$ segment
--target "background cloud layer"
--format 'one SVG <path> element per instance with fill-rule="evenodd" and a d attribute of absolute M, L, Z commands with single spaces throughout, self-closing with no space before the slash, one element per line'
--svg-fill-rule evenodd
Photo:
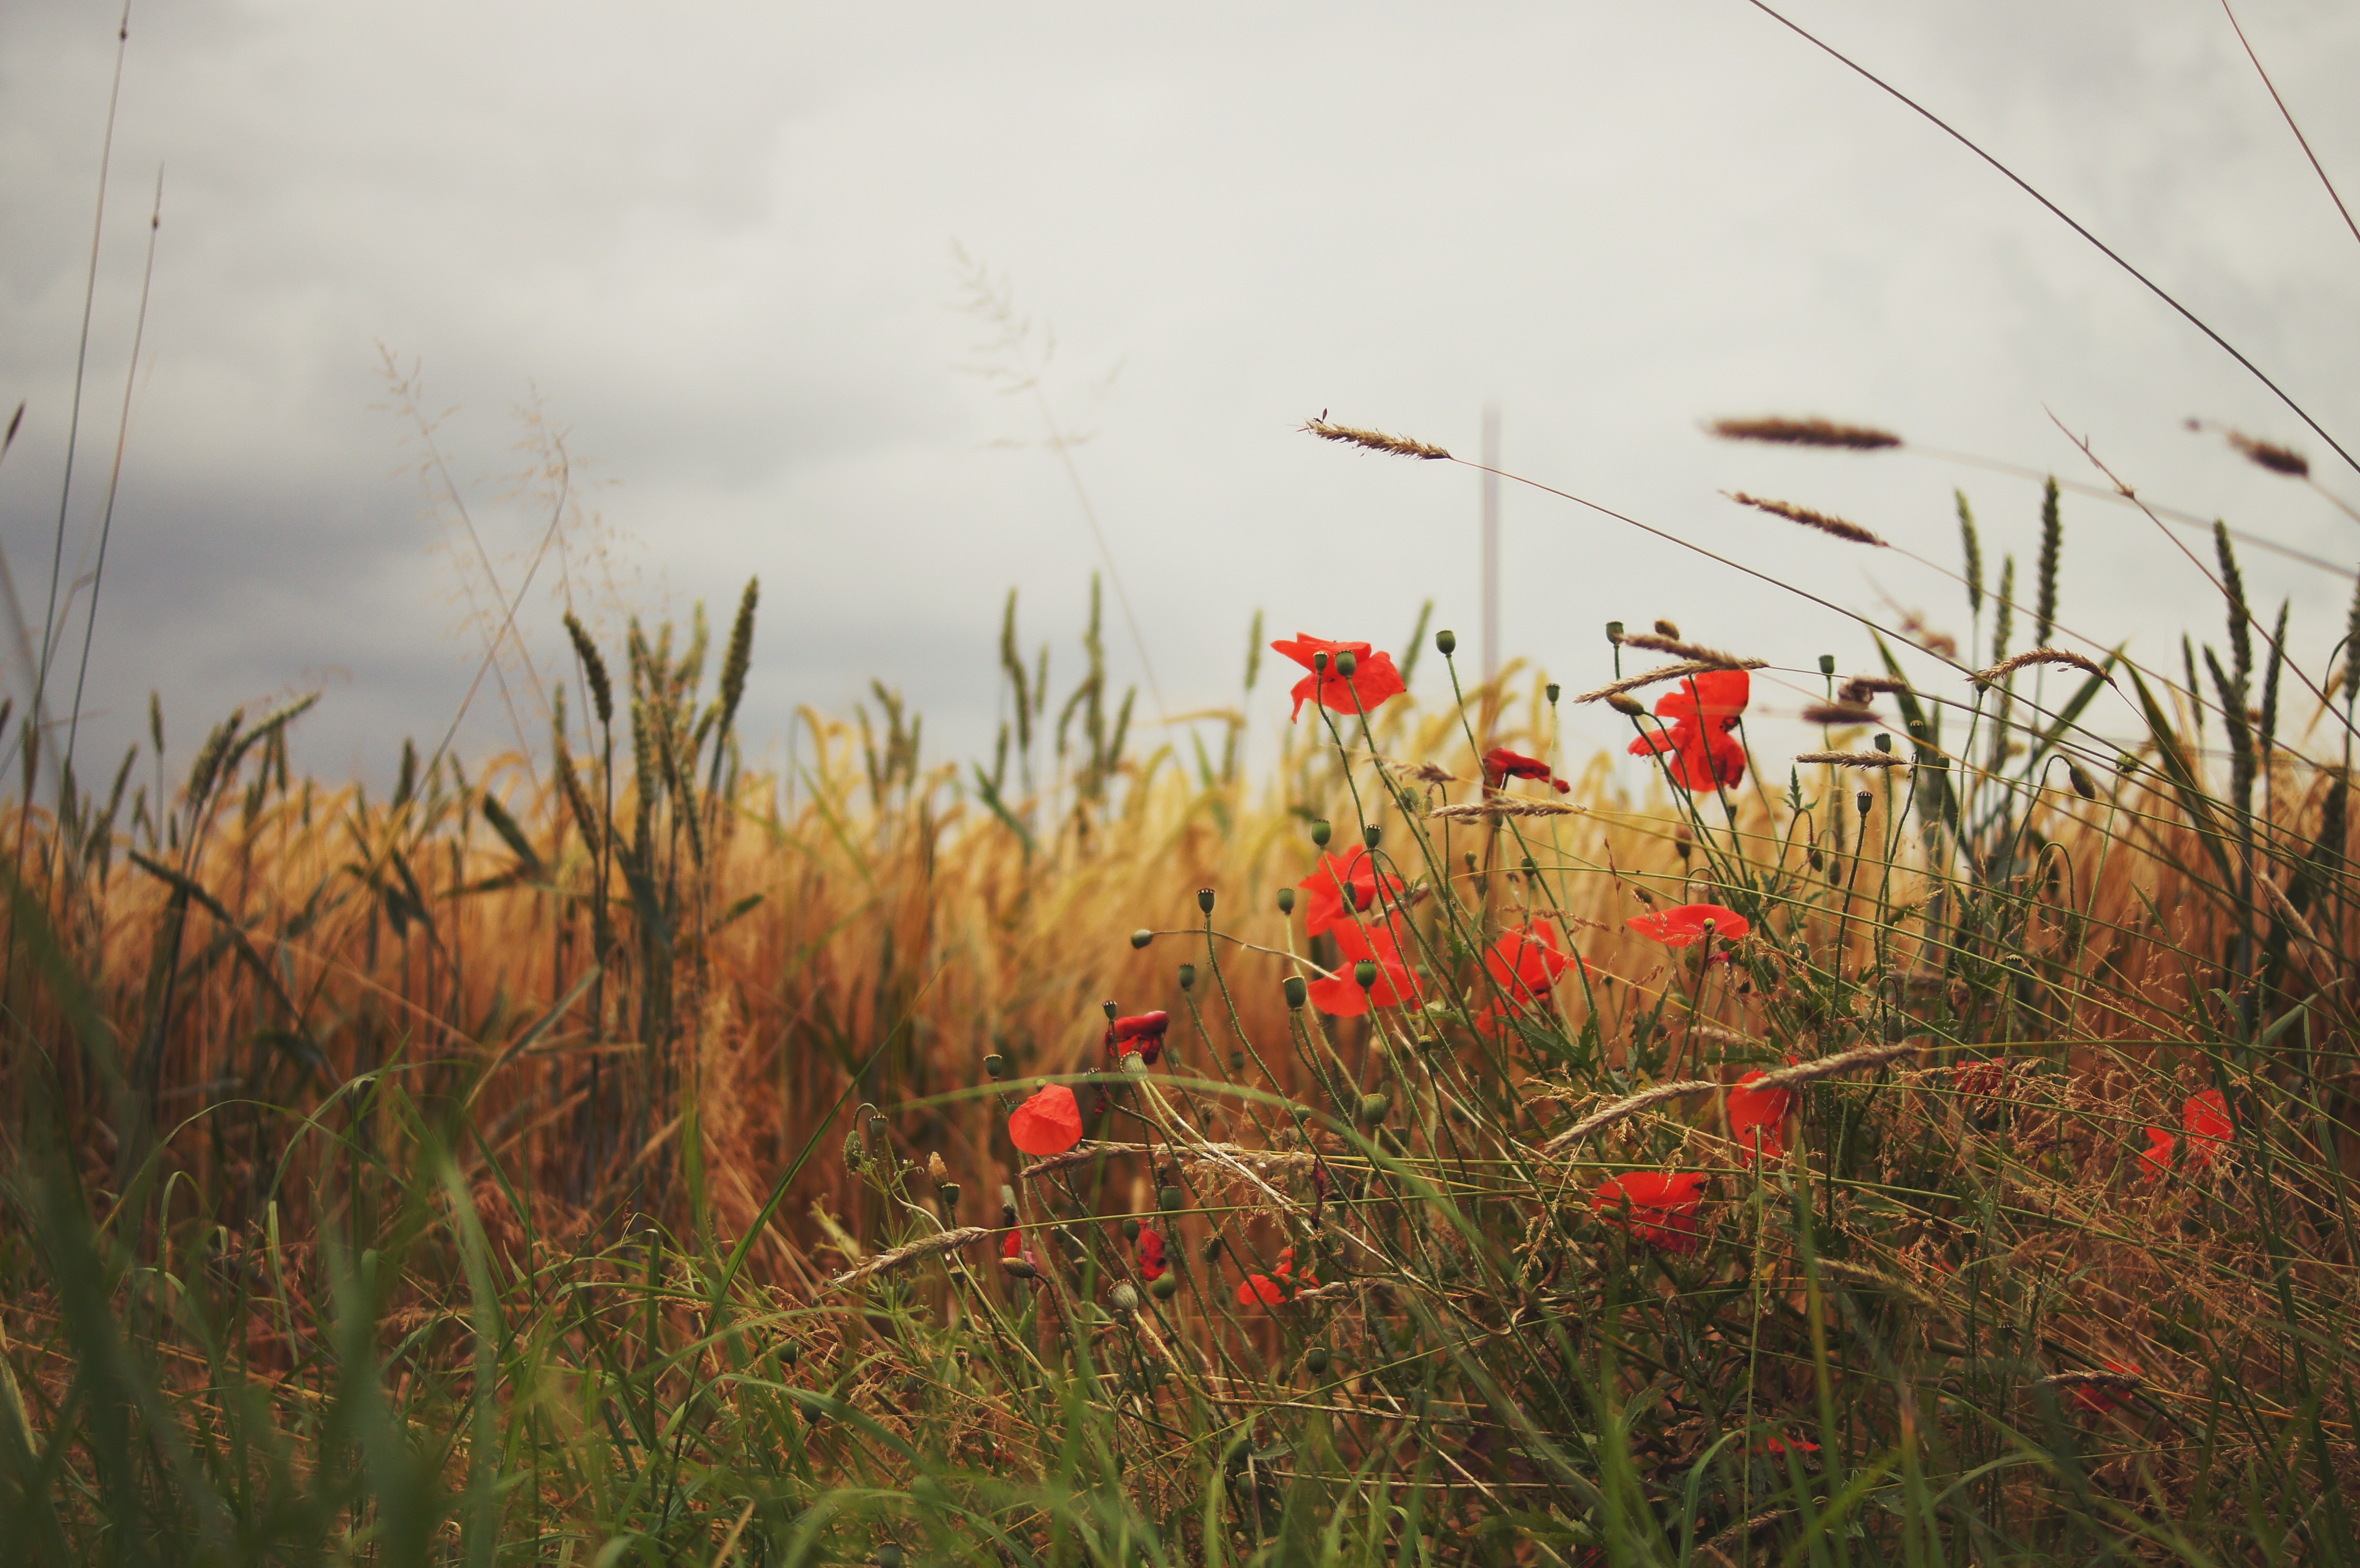
<path fill-rule="evenodd" d="M 481 659 L 460 593 L 468 553 L 380 375 L 379 345 L 418 371 L 448 471 L 511 586 L 546 515 L 510 485 L 523 404 L 563 430 L 639 608 L 727 607 L 755 572 L 766 594 L 745 731 L 775 750 L 798 703 L 843 711 L 878 677 L 923 709 L 934 755 L 987 752 L 996 720 L 995 637 L 1008 587 L 1068 679 L 1097 549 L 1036 405 L 972 374 L 989 329 L 960 310 L 953 240 L 1007 280 L 1050 359 L 1041 387 L 1074 452 L 1172 713 L 1232 700 L 1249 622 L 1398 644 L 1426 598 L 1474 645 L 1476 475 L 1351 454 L 1295 433 L 1319 409 L 1474 452 L 1484 401 L 1503 406 L 1506 463 L 1853 607 L 1965 620 L 1954 583 L 1735 509 L 1716 492 L 1742 487 L 1841 512 L 1940 562 L 1955 559 L 1954 485 L 1975 500 L 1989 555 L 2032 553 L 2036 485 L 1918 456 L 1831 460 L 1712 443 L 1699 418 L 1774 410 L 1876 420 L 1926 443 L 2097 482 L 2060 421 L 2149 496 L 2340 561 L 2360 544 L 2353 521 L 2180 427 L 2199 414 L 2282 440 L 2307 433 L 2219 351 L 1959 147 L 1745 4 L 1296 7 L 459 5 L 216 5 L 133 16 L 64 559 L 87 565 L 111 463 L 158 166 L 164 219 L 86 701 L 88 773 L 127 746 L 159 688 L 182 751 L 229 704 L 324 683 L 298 758 L 383 779 L 405 735 L 441 736 Z M 2360 255 L 2213 4 L 1892 5 L 1797 0 L 1796 17 L 1953 121 L 2186 300 L 2340 434 L 2360 434 Z M 26 432 L 0 472 L 0 543 L 38 619 L 55 528 L 116 13 L 103 5 L 26 3 L 0 25 L 0 336 Z M 1569 506 L 1509 488 L 1503 644 L 1584 684 L 1602 668 L 1600 623 L 1671 615 L 1694 635 L 1793 666 L 1867 659 L 1865 637 L 1775 591 Z M 2163 661 L 2183 625 L 2217 619 L 2202 579 L 2126 509 L 2069 499 L 2063 621 Z M 2281 0 L 2238 13 L 2328 169 L 2360 195 L 2360 11 Z M 2294 597 L 2297 647 L 2315 661 L 2340 631 L 2348 579 L 2256 554 L 2255 597 Z M 514 742 L 508 707 L 488 686 L 460 730 L 472 757 Z M 520 620 L 554 672 L 556 573 L 537 577 Z M 1107 637 L 1119 681 L 1141 674 L 1118 619 Z M 1577 755 L 1609 728 L 1568 717 Z"/>

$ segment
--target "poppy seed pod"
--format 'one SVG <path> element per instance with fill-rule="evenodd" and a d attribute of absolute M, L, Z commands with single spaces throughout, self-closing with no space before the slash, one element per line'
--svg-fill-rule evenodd
<path fill-rule="evenodd" d="M 1277 906 L 1283 915 L 1292 915 L 1296 900 L 1296 889 L 1291 886 L 1277 890 L 1276 898 Z"/>
<path fill-rule="evenodd" d="M 1889 733 L 1879 733 L 1873 738 L 1873 745 L 1880 753 L 1890 754 L 1892 747 L 1892 738 Z"/>
<path fill-rule="evenodd" d="M 1446 659 L 1449 659 L 1455 652 L 1458 643 L 1454 631 L 1446 628 L 1437 630 L 1435 636 L 1435 644 L 1437 649 Z"/>
<path fill-rule="evenodd" d="M 938 1183 L 936 1189 L 943 1214 L 946 1219 L 956 1217 L 961 1194 L 961 1186 L 955 1182 Z"/>
<path fill-rule="evenodd" d="M 1339 676 L 1349 681 L 1357 673 L 1358 662 L 1356 655 L 1348 648 L 1339 652 L 1336 658 L 1336 668 Z"/>
<path fill-rule="evenodd" d="M 1122 1281 L 1116 1284 L 1110 1292 L 1109 1304 L 1118 1313 L 1129 1313 L 1136 1311 L 1140 1303 L 1138 1290 L 1128 1281 Z"/>
<path fill-rule="evenodd" d="M 1210 887 L 1200 887 L 1197 892 L 1197 901 L 1201 911 L 1208 916 L 1213 912 L 1216 902 L 1216 891 Z"/>
<path fill-rule="evenodd" d="M 1196 973 L 1194 964 L 1184 964 L 1178 965 L 1178 984 L 1184 992 L 1192 990 L 1195 982 Z"/>
<path fill-rule="evenodd" d="M 796 1342 L 790 1340 L 779 1346 L 776 1354 L 781 1365 L 784 1367 L 792 1367 L 798 1362 L 801 1353 L 800 1345 Z"/>
<path fill-rule="evenodd" d="M 1003 1079 L 1007 1076 L 1007 1063 L 1005 1058 L 997 1052 L 986 1055 L 983 1065 L 988 1076 L 996 1081 Z"/>
<path fill-rule="evenodd" d="M 1328 844 L 1332 836 L 1332 826 L 1327 819 L 1317 819 L 1311 823 L 1310 833 L 1315 845 L 1324 849 Z"/>
<path fill-rule="evenodd" d="M 1225 1244 L 1223 1236 L 1217 1233 L 1207 1238 L 1202 1249 L 1202 1256 L 1208 1264 L 1217 1261 L 1224 1248 Z"/>
<path fill-rule="evenodd" d="M 1364 828 L 1363 836 L 1364 844 L 1371 852 L 1377 848 L 1382 837 L 1382 828 L 1375 824 L 1371 824 Z"/>
<path fill-rule="evenodd" d="M 1619 620 L 1611 620 L 1605 624 L 1605 635 L 1610 644 L 1619 646 L 1622 640 L 1624 633 L 1624 623 Z"/>
<path fill-rule="evenodd" d="M 1836 657 L 1831 654 L 1823 654 L 1818 657 L 1818 663 L 1820 673 L 1824 676 L 1832 676 L 1835 670 L 1837 662 Z"/>
<path fill-rule="evenodd" d="M 1127 1241 L 1136 1242 L 1141 1235 L 1142 1227 L 1140 1221 L 1133 1216 L 1122 1220 L 1122 1231 Z"/>
<path fill-rule="evenodd" d="M 1154 931 L 1142 928 L 1132 932 L 1130 939 L 1131 944 L 1134 950 L 1142 950 L 1151 944 L 1154 938 Z"/>
<path fill-rule="evenodd" d="M 1547 702 L 1553 706 L 1558 702 L 1561 693 L 1561 687 L 1559 683 L 1550 682 L 1545 687 L 1545 692 Z"/>
<path fill-rule="evenodd" d="M 1177 1274 L 1167 1270 L 1150 1282 L 1149 1292 L 1161 1301 L 1169 1301 L 1175 1297 L 1179 1289 L 1180 1281 Z"/>
<path fill-rule="evenodd" d="M 1307 995 L 1307 983 L 1298 975 L 1285 977 L 1283 989 L 1290 1009 L 1298 1010 L 1305 1005 Z"/>
<path fill-rule="evenodd" d="M 1390 1109 L 1390 1097 L 1382 1094 L 1373 1093 L 1361 1097 L 1358 1109 L 1360 1119 L 1364 1125 L 1374 1126 L 1383 1121 Z"/>
<path fill-rule="evenodd" d="M 1107 999 L 1101 1002 L 1102 1008 L 1110 1023 L 1118 1018 L 1120 1011 L 1118 1003 L 1113 999 Z"/>
<path fill-rule="evenodd" d="M 1864 819 L 1870 812 L 1874 803 L 1874 797 L 1870 791 L 1864 789 L 1858 792 L 1855 798 L 1855 803 L 1858 813 Z"/>
<path fill-rule="evenodd" d="M 1312 659 L 1312 667 L 1317 673 L 1324 676 L 1330 662 L 1330 656 L 1325 649 L 1314 652 Z"/>
<path fill-rule="evenodd" d="M 1644 716 L 1646 710 L 1644 704 L 1625 693 L 1614 692 L 1606 699 L 1609 705 L 1615 711 L 1630 717 Z"/>
<path fill-rule="evenodd" d="M 1233 1051 L 1229 1053 L 1229 1068 L 1232 1073 L 1242 1073 L 1246 1064 L 1246 1054 L 1241 1051 Z"/>
<path fill-rule="evenodd" d="M 1326 1373 L 1330 1364 L 1330 1354 L 1325 1346 L 1313 1346 L 1306 1354 L 1305 1359 L 1306 1369 L 1314 1376 L 1318 1376 Z"/>
<path fill-rule="evenodd" d="M 1164 1213 L 1177 1213 L 1184 1207 L 1185 1196 L 1179 1186 L 1166 1185 L 1160 1189 L 1158 1194 L 1158 1206 Z"/>

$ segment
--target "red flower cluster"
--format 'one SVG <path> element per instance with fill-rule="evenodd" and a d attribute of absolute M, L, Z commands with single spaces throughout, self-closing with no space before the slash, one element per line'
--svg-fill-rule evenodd
<path fill-rule="evenodd" d="M 1494 748 L 1485 754 L 1482 762 L 1485 784 L 1490 788 L 1500 789 L 1507 779 L 1517 778 L 1547 781 L 1559 793 L 1569 792 L 1570 785 L 1561 778 L 1555 777 L 1548 763 L 1505 748 Z"/>
<path fill-rule="evenodd" d="M 1251 1274 L 1240 1286 L 1237 1298 L 1240 1305 L 1261 1305 L 1273 1308 L 1290 1301 L 1301 1290 L 1318 1288 L 1319 1283 L 1306 1269 L 1298 1275 L 1295 1271 L 1294 1249 L 1291 1246 L 1281 1251 L 1273 1275 Z"/>
<path fill-rule="evenodd" d="M 2185 1147 L 2187 1162 L 2191 1169 L 2208 1168 L 2218 1157 L 2234 1130 L 2223 1093 L 2217 1089 L 2207 1089 L 2188 1099 L 2183 1106 L 2181 1140 Z M 2147 1127 L 2148 1149 L 2139 1156 L 2151 1181 L 2167 1173 L 2171 1168 L 2174 1136 L 2161 1127 Z"/>
<path fill-rule="evenodd" d="M 1694 1254 L 1701 1244 L 1697 1218 L 1708 1177 L 1702 1173 L 1634 1172 L 1605 1181 L 1593 1197 L 1592 1209 L 1609 1225 L 1663 1249 L 1683 1255 Z"/>
<path fill-rule="evenodd" d="M 1153 1227 L 1142 1227 L 1136 1245 L 1136 1253 L 1141 1274 L 1151 1283 L 1167 1271 L 1166 1245 L 1162 1234 Z"/>
<path fill-rule="evenodd" d="M 1671 947 L 1686 947 L 1704 935 L 1709 923 L 1714 934 L 1728 941 L 1739 940 L 1751 932 L 1750 921 L 1734 911 L 1715 904 L 1698 902 L 1630 919 L 1625 923 L 1630 930 Z"/>
<path fill-rule="evenodd" d="M 1365 713 L 1407 690 L 1388 652 L 1373 652 L 1368 642 L 1335 642 L 1299 633 L 1295 639 L 1274 641 L 1270 647 L 1311 671 L 1293 687 L 1294 718 L 1299 721 L 1301 708 L 1306 700 L 1344 713 Z M 1349 652 L 1356 664 L 1349 680 L 1338 671 L 1338 655 Z M 1315 663 L 1316 655 L 1328 654 L 1324 673 Z"/>
<path fill-rule="evenodd" d="M 1406 933 L 1402 917 L 1394 916 L 1381 921 L 1336 923 L 1332 929 L 1341 960 L 1336 975 L 1309 982 L 1307 996 L 1320 1010 L 1332 1016 L 1360 1016 L 1371 1007 L 1398 1007 L 1416 1000 L 1416 985 L 1404 953 Z M 1364 992 L 1354 973 L 1358 962 L 1372 961 L 1378 965 L 1376 984 Z"/>
<path fill-rule="evenodd" d="M 1128 1048 L 1137 1049 L 1146 1064 L 1152 1066 L 1157 1063 L 1170 1021 L 1168 1012 L 1160 1010 L 1140 1015 L 1117 1018 L 1109 1023 L 1104 1039 L 1109 1061 L 1119 1062 Z"/>
<path fill-rule="evenodd" d="M 1747 759 L 1743 746 L 1732 735 L 1750 696 L 1750 676 L 1743 670 L 1708 671 L 1684 680 L 1676 691 L 1658 701 L 1655 713 L 1668 723 L 1668 729 L 1641 735 L 1627 748 L 1634 757 L 1669 753 L 1666 770 L 1676 786 L 1692 791 L 1741 782 Z"/>
<path fill-rule="evenodd" d="M 1297 886 L 1304 896 L 1306 932 L 1312 935 L 1353 923 L 1356 915 L 1377 906 L 1382 901 L 1390 906 L 1402 898 L 1407 889 L 1400 877 L 1378 868 L 1373 855 L 1365 849 L 1354 849 L 1349 855 L 1325 855 L 1310 875 Z"/>
<path fill-rule="evenodd" d="M 1783 1124 L 1792 1110 L 1796 1096 L 1793 1090 L 1783 1086 L 1748 1087 L 1767 1077 L 1762 1071 L 1746 1073 L 1727 1094 L 1727 1112 L 1731 1134 L 1743 1148 L 1745 1160 L 1750 1165 L 1765 1156 L 1775 1160 L 1784 1156 Z"/>
<path fill-rule="evenodd" d="M 1078 1102 L 1071 1088 L 1055 1084 L 1036 1092 L 1010 1114 L 1008 1133 L 1018 1150 L 1039 1157 L 1062 1153 L 1075 1146 L 1082 1138 L 1083 1125 Z"/>
<path fill-rule="evenodd" d="M 1546 1007 L 1557 976 L 1579 962 L 1560 949 L 1554 930 L 1538 920 L 1503 931 L 1484 957 L 1484 969 L 1503 995 L 1477 1018 L 1476 1028 L 1487 1034 L 1495 1034 L 1513 1015 L 1530 1009 Z"/>

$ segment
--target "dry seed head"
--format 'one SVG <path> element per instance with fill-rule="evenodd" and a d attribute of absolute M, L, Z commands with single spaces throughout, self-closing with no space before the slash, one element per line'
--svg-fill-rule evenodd
<path fill-rule="evenodd" d="M 1644 716 L 1646 712 L 1644 705 L 1622 691 L 1612 691 L 1604 698 L 1608 705 L 1615 711 L 1632 717 Z"/>
<path fill-rule="evenodd" d="M 1658 618 L 1654 623 L 1655 633 L 1659 638 L 1679 639 L 1681 633 L 1676 623 L 1665 618 Z"/>
<path fill-rule="evenodd" d="M 1737 503 L 1782 517 L 1797 523 L 1847 540 L 1882 548 L 1885 542 L 1869 530 L 1849 521 L 1789 503 L 1756 497 L 1741 493 L 1725 493 Z"/>
<path fill-rule="evenodd" d="M 1447 460 L 1452 456 L 1447 449 L 1409 438 L 1330 421 L 1324 419 L 1307 420 L 1301 430 L 1324 439 L 1382 452 L 1427 460 Z"/>
<path fill-rule="evenodd" d="M 1800 715 L 1805 722 L 1827 725 L 1844 725 L 1878 723 L 1879 717 L 1873 709 L 1863 706 L 1840 702 L 1833 704 L 1815 704 L 1805 708 Z"/>
<path fill-rule="evenodd" d="M 1750 668 L 1749 662 L 1732 654 L 1680 640 L 1676 628 L 1671 632 L 1659 635 L 1637 634 L 1626 636 L 1623 639 L 1624 646 L 1667 654 L 1719 669 Z M 1671 624 L 1660 621 L 1655 624 L 1661 628 Z"/>
<path fill-rule="evenodd" d="M 2051 648 L 2037 648 L 2011 657 L 1985 670 L 1975 672 L 1971 678 L 1976 685 L 1988 688 L 2022 668 L 2035 664 L 2070 666 L 2104 679 L 2105 672 L 2098 664 L 2078 653 Z"/>
<path fill-rule="evenodd" d="M 1574 702 L 1581 703 L 1611 699 L 1622 693 L 1669 680 L 1726 669 L 1754 670 L 1767 667 L 1767 660 L 1732 659 L 1726 662 L 1689 660 L 1641 672 L 1578 696 Z"/>
<path fill-rule="evenodd" d="M 1444 806 L 1426 812 L 1427 819 L 1450 821 L 1505 817 L 1535 817 L 1583 814 L 1588 811 L 1587 806 L 1508 797 L 1501 797 L 1482 802 Z"/>
<path fill-rule="evenodd" d="M 1848 704 L 1864 703 L 1878 693 L 1904 693 L 1912 690 L 1907 681 L 1885 677 L 1855 676 L 1848 680 L 1839 691 L 1839 701 Z"/>
<path fill-rule="evenodd" d="M 2289 447 L 2258 440 L 2232 430 L 2226 433 L 2229 442 L 2254 463 L 2272 472 L 2291 477 L 2308 478 L 2310 469 L 2307 458 Z"/>
<path fill-rule="evenodd" d="M 1828 750 L 1798 754 L 1792 759 L 1798 763 L 1818 764 L 1869 768 L 1887 768 L 1905 765 L 1905 759 L 1889 753 L 1878 751 L 1854 752 Z"/>
<path fill-rule="evenodd" d="M 1754 419 L 1723 419 L 1708 425 L 1709 431 L 1721 439 L 1777 444 L 1870 451 L 1896 447 L 1903 443 L 1897 435 L 1871 427 L 1840 424 L 1822 419 L 1797 419 L 1768 417 Z"/>

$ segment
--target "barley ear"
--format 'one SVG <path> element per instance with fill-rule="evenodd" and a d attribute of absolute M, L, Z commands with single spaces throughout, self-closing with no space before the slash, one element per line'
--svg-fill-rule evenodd
<path fill-rule="evenodd" d="M 611 724 L 613 716 L 613 694 L 608 671 L 586 629 L 574 613 L 568 611 L 563 617 L 563 623 L 584 670 L 584 677 L 592 697 L 596 715 L 602 727 Z"/>

